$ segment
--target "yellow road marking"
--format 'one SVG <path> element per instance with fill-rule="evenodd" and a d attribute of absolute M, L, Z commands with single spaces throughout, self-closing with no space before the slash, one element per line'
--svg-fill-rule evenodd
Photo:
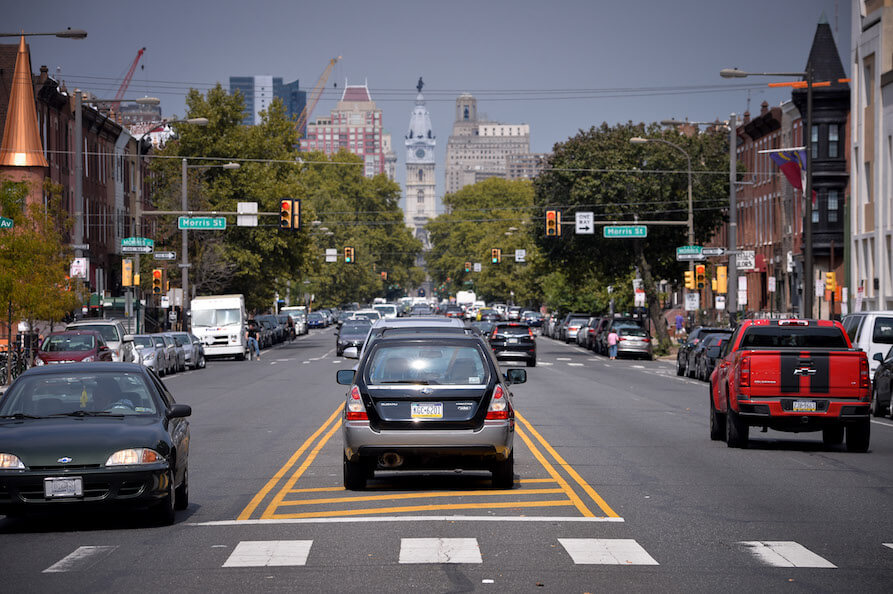
<path fill-rule="evenodd" d="M 381 495 L 375 495 L 317 499 L 311 499 L 288 501 L 284 501 L 279 505 L 286 506 L 312 505 L 316 504 L 349 502 L 397 500 L 423 498 L 440 498 L 444 497 L 514 495 L 541 494 L 555 494 L 566 493 L 560 487 L 551 489 L 507 490 L 475 491 L 418 492 L 412 493 L 392 493 Z"/>
<path fill-rule="evenodd" d="M 325 445 L 332 436 L 336 430 L 340 428 L 341 423 L 339 418 L 332 426 L 324 436 L 317 444 L 306 458 L 299 468 L 293 473 L 284 486 L 275 496 L 261 516 L 262 519 L 271 518 L 276 508 L 281 505 L 285 496 L 304 472 L 315 459 L 319 452 Z M 335 413 L 340 413 L 340 408 Z"/>
<path fill-rule="evenodd" d="M 595 490 L 587 483 L 582 478 L 571 465 L 568 464 L 558 453 L 534 428 L 521 414 L 516 411 L 516 417 L 544 447 L 553 457 L 558 463 L 583 489 L 590 497 L 603 511 L 609 517 L 620 517 Z"/>
<path fill-rule="evenodd" d="M 580 498 L 567 482 L 545 458 L 536 446 L 520 427 L 516 424 L 516 432 L 525 442 L 538 461 L 545 467 L 547 471 L 556 481 L 568 496 L 580 513 L 585 517 L 592 517 L 595 515 L 585 505 Z"/>
<path fill-rule="evenodd" d="M 289 491 L 290 494 L 303 493 L 330 492 L 338 492 L 346 490 L 342 485 L 337 487 L 325 487 L 309 488 L 293 489 Z M 529 478 L 527 479 L 521 478 L 516 482 L 523 483 L 555 483 L 556 481 L 552 478 Z M 480 483 L 490 483 L 489 479 L 482 479 Z M 378 488 L 387 488 L 379 485 Z M 525 493 L 531 491 L 524 491 Z"/>
<path fill-rule="evenodd" d="M 351 510 L 319 511 L 290 514 L 277 514 L 265 519 L 285 519 L 351 516 L 370 514 L 378 514 L 408 512 L 445 510 L 472 509 L 480 510 L 482 506 L 478 503 L 468 503 L 466 504 L 454 504 L 376 508 L 371 508 Z M 519 503 L 513 502 L 495 502 L 488 504 L 486 508 L 517 508 L 570 506 L 570 502 L 565 500 L 557 501 L 536 501 Z"/>
<path fill-rule="evenodd" d="M 314 488 L 294 489 L 289 491 L 289 493 L 303 493 L 322 492 L 326 492 L 345 491 L 346 489 L 342 486 L 340 487 L 324 487 Z"/>
<path fill-rule="evenodd" d="M 252 499 L 246 507 L 240 514 L 237 519 L 242 520 L 250 519 L 251 514 L 253 514 L 257 507 L 281 479 L 287 473 L 313 441 L 324 431 L 325 427 L 335 419 L 342 412 L 342 405 L 339 405 L 329 418 L 314 432 L 265 485 Z"/>
<path fill-rule="evenodd" d="M 518 480 L 521 483 L 555 483 L 556 481 L 552 478 L 530 478 L 526 479 L 522 478 Z"/>

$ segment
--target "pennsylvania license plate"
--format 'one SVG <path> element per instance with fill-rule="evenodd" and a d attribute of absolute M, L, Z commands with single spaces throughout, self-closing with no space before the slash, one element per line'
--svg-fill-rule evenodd
<path fill-rule="evenodd" d="M 443 404 L 438 402 L 425 402 L 423 403 L 411 403 L 411 418 L 443 418 Z"/>
<path fill-rule="evenodd" d="M 44 483 L 45 497 L 49 499 L 51 498 L 70 497 L 83 497 L 83 481 L 82 477 L 66 477 L 64 478 L 45 478 Z"/>
<path fill-rule="evenodd" d="M 509 338 L 507 341 L 508 344 L 516 344 L 518 343 L 518 339 L 516 338 Z"/>
<path fill-rule="evenodd" d="M 812 401 L 807 401 L 797 400 L 793 402 L 792 409 L 795 412 L 816 412 L 816 402 Z"/>

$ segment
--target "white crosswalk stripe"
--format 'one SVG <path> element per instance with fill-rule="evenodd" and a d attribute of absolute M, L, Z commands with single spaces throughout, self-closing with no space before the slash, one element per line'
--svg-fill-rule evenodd
<path fill-rule="evenodd" d="M 889 548 L 893 549 L 893 543 L 883 543 L 883 545 Z"/>
<path fill-rule="evenodd" d="M 749 549 L 753 555 L 766 565 L 778 567 L 823 568 L 836 568 L 836 566 L 820 556 L 812 552 L 795 541 L 744 541 L 738 543 Z"/>
<path fill-rule="evenodd" d="M 287 540 L 283 541 L 240 541 L 222 567 L 261 567 L 284 566 L 305 566 L 313 541 L 311 540 Z"/>
<path fill-rule="evenodd" d="M 559 538 L 558 540 L 576 564 L 581 565 L 658 565 L 659 563 L 652 557 L 633 539 L 598 539 L 576 538 Z"/>
<path fill-rule="evenodd" d="M 438 563 L 470 563 L 481 564 L 482 560 L 477 540 L 473 538 L 402 538 L 401 543 L 399 562 L 403 564 Z"/>
<path fill-rule="evenodd" d="M 73 552 L 49 567 L 43 570 L 43 573 L 53 573 L 79 571 L 89 568 L 116 549 L 118 546 L 80 546 Z"/>

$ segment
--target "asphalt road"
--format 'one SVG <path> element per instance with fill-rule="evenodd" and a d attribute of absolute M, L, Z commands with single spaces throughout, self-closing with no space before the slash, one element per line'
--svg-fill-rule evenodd
<path fill-rule="evenodd" d="M 334 357 L 334 336 L 327 329 L 264 352 L 261 362 L 214 361 L 205 369 L 165 378 L 178 401 L 191 405 L 190 506 L 171 528 L 148 527 L 136 514 L 52 515 L 0 521 L 0 567 L 4 590 L 17 592 L 158 591 L 471 591 L 715 591 L 721 589 L 807 591 L 889 591 L 893 579 L 893 423 L 889 419 L 873 422 L 871 452 L 860 455 L 822 446 L 820 434 L 752 433 L 751 449 L 735 450 L 708 439 L 706 384 L 676 376 L 672 364 L 660 361 L 609 361 L 578 348 L 539 337 L 539 363 L 526 384 L 513 387 L 518 416 L 515 489 L 493 490 L 486 474 L 443 473 L 437 476 L 378 476 L 365 493 L 345 492 L 341 487 L 341 459 L 338 408 L 346 391 L 335 383 L 335 371 L 354 363 Z"/>

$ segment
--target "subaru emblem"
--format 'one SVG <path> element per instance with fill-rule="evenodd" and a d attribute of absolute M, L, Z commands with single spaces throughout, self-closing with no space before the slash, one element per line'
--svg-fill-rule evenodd
<path fill-rule="evenodd" d="M 57 462 L 64 464 L 70 463 L 73 459 L 70 457 L 65 456 L 58 459 Z"/>
<path fill-rule="evenodd" d="M 428 387 L 425 387 L 420 389 L 420 393 L 424 395 L 428 395 L 433 393 L 433 389 Z"/>

